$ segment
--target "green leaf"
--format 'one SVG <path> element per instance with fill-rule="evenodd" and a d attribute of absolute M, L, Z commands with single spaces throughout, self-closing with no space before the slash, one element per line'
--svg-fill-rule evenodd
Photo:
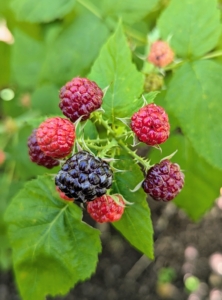
<path fill-rule="evenodd" d="M 115 180 L 113 186 L 113 192 L 117 193 L 122 195 L 125 199 L 134 204 L 126 206 L 124 213 L 121 219 L 117 222 L 111 223 L 132 245 L 151 259 L 154 257 L 153 252 L 153 231 L 149 208 L 146 199 L 146 195 L 141 188 L 135 192 L 131 192 L 130 190 L 134 189 L 137 184 L 143 180 L 143 175 L 138 165 L 135 164 L 130 157 L 126 156 L 120 156 L 119 159 L 115 165 L 116 168 L 123 170 L 127 170 L 127 172 L 115 173 Z"/>
<path fill-rule="evenodd" d="M 12 64 L 13 78 L 21 87 L 34 89 L 39 83 L 52 82 L 61 86 L 74 77 L 86 75 L 92 63 L 98 54 L 101 47 L 105 41 L 109 33 L 109 32 L 105 25 L 97 18 L 93 15 L 87 12 L 88 13 L 78 14 L 70 25 L 64 28 L 60 31 L 61 28 L 55 26 L 48 30 L 48 34 L 43 41 L 35 39 L 31 36 L 16 28 L 15 35 L 15 43 L 13 47 L 12 58 Z M 51 88 L 50 93 L 54 93 Z"/>
<path fill-rule="evenodd" d="M 98 136 L 98 134 L 96 126 L 92 121 L 88 119 L 86 122 L 86 124 L 84 126 L 84 138 L 87 139 L 96 139 Z"/>
<path fill-rule="evenodd" d="M 77 205 L 60 200 L 56 191 L 52 179 L 46 176 L 42 176 L 37 179 L 27 183 L 25 186 L 13 200 L 7 210 L 5 217 L 9 227 L 9 235 L 13 250 L 13 258 L 16 277 L 23 300 L 45 300 L 46 295 L 66 294 L 78 281 L 83 280 L 90 277 L 95 270 L 99 253 L 101 249 L 98 231 L 92 228 L 81 221 L 82 215 L 81 209 Z"/>
<path fill-rule="evenodd" d="M 141 73 L 137 71 L 135 66 L 131 61 L 131 53 L 127 43 L 127 39 L 124 35 L 123 30 L 121 25 L 119 25 L 115 33 L 110 38 L 107 43 L 103 47 L 99 56 L 93 66 L 89 78 L 97 82 L 98 85 L 103 89 L 109 86 L 106 94 L 103 100 L 103 107 L 105 111 L 104 117 L 114 124 L 116 117 L 126 117 L 130 116 L 134 108 L 137 104 L 138 100 L 135 99 L 139 97 L 143 90 L 144 77 Z"/>
<path fill-rule="evenodd" d="M 191 145 L 188 139 L 182 135 L 175 134 L 170 137 L 168 141 L 161 146 L 162 150 L 162 155 L 155 148 L 150 152 L 151 163 L 158 163 L 162 158 L 167 156 L 177 150 L 179 151 L 172 157 L 171 161 L 178 163 L 185 175 L 185 183 L 184 187 L 178 196 L 175 198 L 174 203 L 179 207 L 183 209 L 192 220 L 197 221 L 210 209 L 219 195 L 219 191 L 221 186 L 222 171 L 209 165 L 203 158 L 201 158 Z"/>
<path fill-rule="evenodd" d="M 8 85 L 10 77 L 10 48 L 12 47 L 3 42 L 0 42 L 0 70 L 4 70 L 4 72 L 1 72 L 0 75 L 0 87 Z"/>
<path fill-rule="evenodd" d="M 35 87 L 38 81 L 44 56 L 44 46 L 40 41 L 36 40 L 25 33 L 19 29 L 16 29 L 14 34 L 15 42 L 13 46 L 12 53 L 12 73 L 13 78 L 20 87 L 26 88 Z"/>
<path fill-rule="evenodd" d="M 136 0 L 138 1 L 132 0 L 125 1 L 113 0 L 104 0 L 106 1 L 101 1 L 101 7 L 103 14 L 104 15 L 110 17 L 118 18 L 122 18 L 124 22 L 130 24 L 135 23 L 135 22 L 140 20 L 148 14 L 153 11 L 158 2 L 158 0 Z"/>
<path fill-rule="evenodd" d="M 37 110 L 41 112 L 41 113 L 45 115 L 50 114 L 61 114 L 61 110 L 59 108 L 59 90 L 55 85 L 51 84 L 46 84 L 42 86 L 41 86 L 34 91 L 31 98 L 32 108 Z"/>
<path fill-rule="evenodd" d="M 202 60 L 191 63 L 184 64 L 174 75 L 166 94 L 166 101 L 169 107 L 174 113 L 179 122 L 183 132 L 184 132 L 191 142 L 197 153 L 206 159 L 209 163 L 218 168 L 222 169 L 221 151 L 222 147 L 222 124 L 221 120 L 222 112 L 221 100 L 222 90 L 221 80 L 222 76 L 222 66 L 212 61 Z"/>
<path fill-rule="evenodd" d="M 217 6 L 219 1 L 215 0 L 186 0 L 180 1 L 176 0 L 172 0 L 169 5 L 158 20 L 158 26 L 160 30 L 162 38 L 167 39 L 167 37 L 172 36 L 171 44 L 177 55 L 181 57 L 196 57 L 201 56 L 215 47 L 219 38 L 221 29 L 220 22 L 220 12 Z"/>
<path fill-rule="evenodd" d="M 48 79 L 60 85 L 76 76 L 81 76 L 87 74 L 91 65 L 97 56 L 101 47 L 106 40 L 109 34 L 109 31 L 102 21 L 90 13 L 86 13 L 78 14 L 72 23 L 60 33 L 60 34 L 50 46 L 45 57 L 45 62 L 43 68 L 42 78 Z"/>
<path fill-rule="evenodd" d="M 17 18 L 22 21 L 35 22 L 49 22 L 54 20 L 58 18 L 62 18 L 64 16 L 71 10 L 72 10 L 76 2 L 75 0 L 56 0 L 50 1 L 40 0 L 36 2 L 32 3 L 34 2 L 31 0 L 12 0 L 11 3 L 11 8 L 15 13 Z"/>
<path fill-rule="evenodd" d="M 11 163 L 8 162 L 5 167 L 4 172 L 0 177 L 1 194 L 0 201 L 0 242 L 1 240 L 0 247 L 0 269 L 6 270 L 11 268 L 12 261 L 11 256 L 10 246 L 7 235 L 7 228 L 6 224 L 3 219 L 4 214 L 9 202 L 14 195 L 20 190 L 23 185 L 23 182 L 12 178 L 12 174 L 14 171 L 15 164 L 13 162 Z"/>

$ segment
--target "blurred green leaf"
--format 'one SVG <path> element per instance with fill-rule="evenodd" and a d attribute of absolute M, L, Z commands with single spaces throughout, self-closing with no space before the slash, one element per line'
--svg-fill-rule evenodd
<path fill-rule="evenodd" d="M 169 108 L 175 115 L 178 120 L 183 131 L 189 139 L 197 152 L 208 161 L 208 163 L 218 168 L 222 169 L 221 151 L 222 145 L 221 132 L 222 134 L 222 124 L 221 120 L 222 112 L 221 100 L 222 90 L 221 80 L 222 76 L 222 66 L 210 60 L 202 60 L 191 63 L 187 63 L 175 72 L 174 76 L 169 85 L 166 95 L 166 101 Z"/>
<path fill-rule="evenodd" d="M 124 212 L 122 218 L 118 221 L 111 224 L 136 248 L 150 258 L 153 259 L 154 256 L 153 251 L 153 230 L 152 223 L 150 215 L 150 211 L 146 199 L 146 195 L 141 188 L 135 192 L 131 192 L 139 182 L 143 180 L 143 175 L 138 165 L 133 164 L 131 157 L 125 156 L 120 156 L 118 161 L 115 163 L 115 167 L 121 170 L 127 170 L 127 172 L 119 172 L 115 173 L 115 180 L 113 186 L 113 192 L 120 194 L 128 201 L 132 203 L 132 205 L 127 205 Z"/>
<path fill-rule="evenodd" d="M 103 15 L 110 17 L 118 18 L 122 18 L 123 22 L 131 24 L 136 22 L 140 20 L 154 10 L 159 1 L 160 0 L 136 0 L 138 1 L 130 0 L 126 1 L 112 0 L 102 0 L 100 6 L 101 4 L 101 8 Z"/>
<path fill-rule="evenodd" d="M 181 1 L 175 0 L 171 0 L 170 4 L 162 14 L 158 21 L 158 27 L 160 30 L 162 39 L 166 39 L 170 36 L 172 36 L 171 43 L 172 47 L 175 51 L 177 56 L 182 57 L 199 57 L 211 50 L 216 46 L 221 32 L 220 17 L 220 12 L 217 6 L 217 0 L 185 0 Z"/>
<path fill-rule="evenodd" d="M 124 35 L 123 30 L 121 25 L 118 25 L 116 32 L 112 35 L 108 41 L 103 47 L 99 55 L 92 68 L 89 78 L 97 82 L 97 83 L 102 89 L 109 87 L 103 100 L 103 107 L 105 111 L 104 116 L 114 125 L 116 117 L 126 117 L 130 116 L 134 108 L 138 106 L 138 100 L 137 99 L 141 94 L 143 90 L 144 77 L 141 73 L 137 71 L 135 66 L 131 61 L 131 53 L 127 43 L 126 37 Z"/>
<path fill-rule="evenodd" d="M 60 85 L 76 76 L 86 75 L 93 61 L 98 54 L 101 47 L 108 36 L 109 32 L 108 30 L 101 20 L 90 13 L 84 13 L 76 16 L 73 22 L 68 27 L 63 30 L 57 38 L 51 45 L 45 57 L 45 62 L 43 68 L 43 73 L 42 77 L 59 84 Z"/>
<path fill-rule="evenodd" d="M 16 83 L 22 87 L 27 89 L 31 87 L 35 87 L 38 82 L 43 61 L 44 57 L 44 46 L 40 41 L 36 40 L 17 28 L 14 33 L 15 43 L 12 50 L 12 76 Z"/>
<path fill-rule="evenodd" d="M 59 90 L 55 85 L 51 84 L 46 84 L 37 88 L 32 95 L 31 101 L 32 105 L 32 108 L 39 111 L 44 115 L 51 114 L 51 115 L 55 114 L 61 114 L 61 110 L 59 108 Z"/>
<path fill-rule="evenodd" d="M 9 85 L 10 75 L 10 54 L 11 46 L 3 42 L 0 42 L 0 68 L 1 72 L 0 73 L 0 88 Z"/>
<path fill-rule="evenodd" d="M 58 26 L 52 26 L 52 30 L 48 30 L 44 41 L 38 40 L 33 38 L 29 35 L 19 29 L 15 29 L 15 45 L 13 46 L 12 57 L 12 64 L 13 78 L 21 87 L 34 89 L 38 83 L 43 83 L 47 85 L 47 82 L 57 84 L 60 86 L 76 76 L 86 75 L 93 61 L 97 56 L 101 46 L 105 41 L 109 33 L 107 28 L 100 20 L 90 13 L 79 14 L 69 26 L 62 29 Z"/>
<path fill-rule="evenodd" d="M 6 220 L 9 226 L 9 235 L 13 250 L 13 258 L 16 276 L 22 299 L 27 300 L 45 300 L 45 296 L 49 294 L 53 296 L 60 294 L 65 294 L 79 281 L 90 277 L 95 270 L 98 258 L 98 254 L 101 250 L 99 236 L 99 232 L 81 221 L 82 215 L 82 211 L 77 205 L 60 200 L 55 188 L 52 179 L 46 176 L 42 176 L 37 179 L 27 183 L 25 186 L 13 200 L 7 210 L 6 215 Z"/>
<path fill-rule="evenodd" d="M 180 194 L 176 197 L 174 201 L 178 206 L 184 210 L 191 219 L 197 221 L 210 209 L 218 196 L 221 185 L 222 171 L 209 165 L 208 163 L 195 152 L 187 138 L 179 134 L 173 134 L 166 143 L 161 145 L 162 150 L 162 154 L 154 149 L 150 152 L 151 163 L 153 164 L 159 162 L 163 158 L 177 150 L 179 151 L 172 157 L 171 161 L 178 163 L 185 175 L 185 184 Z"/>
<path fill-rule="evenodd" d="M 11 8 L 14 12 L 15 13 L 17 18 L 22 21 L 35 22 L 49 22 L 55 20 L 55 19 L 64 17 L 68 12 L 74 8 L 76 1 L 74 0 L 55 0 L 51 1 L 51 0 L 47 1 L 43 0 L 38 0 L 38 2 L 34 2 L 31 0 L 11 0 Z"/>
<path fill-rule="evenodd" d="M 6 233 L 6 225 L 3 219 L 3 216 L 8 205 L 11 199 L 19 190 L 22 186 L 24 182 L 14 178 L 15 163 L 7 161 L 7 163 L 2 174 L 0 174 L 0 184 L 1 188 L 0 205 L 0 242 L 1 240 L 0 247 L 0 269 L 6 270 L 10 268 L 11 266 L 11 254 L 9 242 Z"/>

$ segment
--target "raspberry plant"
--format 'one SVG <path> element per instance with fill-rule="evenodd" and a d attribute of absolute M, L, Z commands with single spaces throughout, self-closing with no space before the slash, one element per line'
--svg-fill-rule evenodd
<path fill-rule="evenodd" d="M 1 13 L 13 35 L 15 44 L 8 34 L 8 44 L 0 41 L 1 65 L 0 84 L 1 93 L 0 164 L 4 170 L 1 174 L 2 197 L 0 205 L 1 267 L 10 267 L 9 244 L 6 234 L 6 226 L 13 253 L 12 258 L 17 284 L 23 300 L 43 300 L 48 295 L 65 295 L 76 283 L 87 279 L 95 272 L 101 245 L 99 231 L 81 220 L 84 213 L 92 207 L 93 218 L 99 221 L 107 220 L 140 252 L 153 260 L 153 231 L 146 191 L 154 198 L 172 201 L 186 212 L 191 219 L 196 221 L 210 209 L 219 193 L 222 175 L 222 162 L 220 152 L 222 127 L 221 123 L 222 65 L 220 0 L 169 1 L 153 0 L 126 1 L 96 0 L 39 1 L 37 6 L 30 0 L 11 0 L 0 2 Z M 150 57 L 156 42 L 165 45 Z M 116 212 L 116 205 L 119 210 L 118 218 L 115 213 L 108 216 L 108 212 Z M 73 164 L 73 159 L 79 154 L 82 158 Z M 166 166 L 159 171 L 159 165 L 167 161 Z M 109 207 L 111 198 L 114 202 L 111 210 Z M 139 155 L 138 149 L 148 154 Z M 177 168 L 169 174 L 172 165 Z M 150 173 L 154 189 L 150 186 Z M 167 55 L 160 51 L 171 50 Z M 95 161 L 101 163 L 97 168 Z M 15 97 L 10 97 L 13 90 Z M 170 198 L 165 196 L 170 191 Z M 147 107 L 153 108 L 151 113 Z"/>

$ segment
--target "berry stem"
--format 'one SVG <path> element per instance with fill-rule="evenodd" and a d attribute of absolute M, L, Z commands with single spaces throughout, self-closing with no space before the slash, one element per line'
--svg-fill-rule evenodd
<path fill-rule="evenodd" d="M 121 148 L 123 148 L 134 160 L 142 165 L 145 169 L 146 171 L 151 167 L 150 162 L 144 159 L 140 156 L 136 154 L 136 152 L 131 150 L 128 146 L 126 146 L 121 137 L 117 136 L 115 132 L 108 124 L 108 123 L 101 118 L 99 120 L 100 124 L 102 124 L 106 129 L 108 134 L 111 134 L 115 139 Z"/>
<path fill-rule="evenodd" d="M 148 168 L 149 170 L 151 166 L 149 162 L 150 161 L 148 161 L 144 159 L 140 156 L 136 154 L 136 151 L 132 151 L 131 149 L 126 146 L 122 140 L 119 140 L 118 143 L 123 149 L 127 151 L 127 153 L 131 155 L 134 159 L 135 161 L 139 163 L 144 167 L 147 172 Z"/>
<path fill-rule="evenodd" d="M 222 56 L 222 51 L 220 50 L 218 51 L 216 51 L 206 55 L 203 57 L 201 58 L 204 59 L 214 58 L 217 57 Z"/>

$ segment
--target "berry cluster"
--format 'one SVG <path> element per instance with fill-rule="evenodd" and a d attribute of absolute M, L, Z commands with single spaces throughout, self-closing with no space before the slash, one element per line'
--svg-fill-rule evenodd
<path fill-rule="evenodd" d="M 120 195 L 117 202 L 115 197 L 106 195 L 107 190 L 111 187 L 113 178 L 113 173 L 108 163 L 100 158 L 95 156 L 87 151 L 79 151 L 71 156 L 76 137 L 76 131 L 74 122 L 78 120 L 83 121 L 89 118 L 91 113 L 99 108 L 102 103 L 103 93 L 96 83 L 85 78 L 73 78 L 73 79 L 60 89 L 60 101 L 59 106 L 63 113 L 69 119 L 57 117 L 49 118 L 42 122 L 37 129 L 34 129 L 28 140 L 29 155 L 32 162 L 50 169 L 60 164 L 59 159 L 67 158 L 55 178 L 56 189 L 61 199 L 72 202 L 77 201 L 84 203 L 93 203 L 88 210 L 89 214 L 98 222 L 110 222 L 117 221 L 122 216 L 124 209 L 124 202 Z M 105 201 L 101 207 L 97 204 L 102 202 L 105 198 Z"/>
<path fill-rule="evenodd" d="M 49 169 L 62 163 L 61 168 L 55 177 L 55 183 L 57 192 L 61 199 L 72 202 L 79 202 L 85 204 L 88 212 L 95 221 L 100 222 L 113 222 L 119 220 L 123 214 L 126 202 L 120 194 L 110 195 L 106 192 L 111 188 L 113 180 L 113 172 L 108 162 L 96 156 L 87 149 L 75 151 L 76 140 L 80 132 L 77 135 L 76 128 L 78 123 L 88 119 L 93 111 L 99 109 L 102 104 L 103 93 L 96 83 L 85 78 L 76 77 L 62 87 L 59 95 L 60 99 L 59 106 L 66 118 L 57 117 L 49 118 L 40 124 L 32 133 L 28 139 L 29 156 L 32 161 Z M 146 105 L 132 115 L 130 124 L 131 128 L 138 140 L 150 146 L 157 146 L 163 143 L 168 139 L 170 132 L 170 126 L 168 116 L 163 108 L 152 103 Z M 167 201 L 172 200 L 182 189 L 184 182 L 184 176 L 177 164 L 173 164 L 167 159 L 148 169 L 146 177 L 142 184 L 144 191 L 158 201 L 160 200 Z M 104 126 L 110 126 L 104 123 Z"/>

